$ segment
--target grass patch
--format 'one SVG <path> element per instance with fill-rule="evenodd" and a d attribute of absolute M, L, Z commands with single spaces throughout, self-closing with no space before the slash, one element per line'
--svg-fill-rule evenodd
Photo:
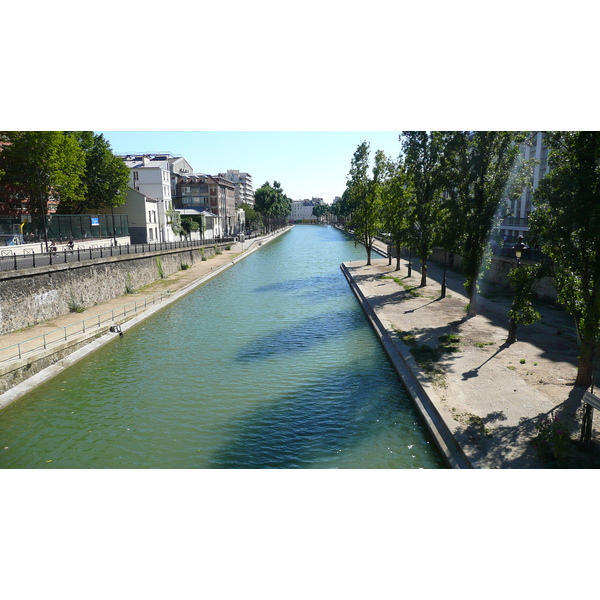
<path fill-rule="evenodd" d="M 447 385 L 444 372 L 436 363 L 440 360 L 443 354 L 455 352 L 459 351 L 460 336 L 453 334 L 447 334 L 443 335 L 438 338 L 439 343 L 437 348 L 432 348 L 423 344 L 419 345 L 416 338 L 413 334 L 395 328 L 395 330 L 399 337 L 409 348 L 412 355 L 419 366 L 425 374 L 432 382 L 435 386 L 446 388 Z"/>
<path fill-rule="evenodd" d="M 485 343 L 481 342 L 477 342 L 473 345 L 479 348 L 483 348 L 486 346 L 494 345 L 496 343 L 494 342 L 489 342 Z"/>
<path fill-rule="evenodd" d="M 182 271 L 183 270 L 186 270 L 190 268 L 190 265 L 186 263 L 181 263 L 180 267 Z"/>
<path fill-rule="evenodd" d="M 159 277 L 162 279 L 166 278 L 163 267 L 162 262 L 159 256 L 155 257 L 156 265 Z"/>
<path fill-rule="evenodd" d="M 135 289 L 133 285 L 133 281 L 130 273 L 127 273 L 125 279 L 125 293 L 128 294 L 133 294 L 135 293 Z"/>
<path fill-rule="evenodd" d="M 85 307 L 81 304 L 76 301 L 74 296 L 75 295 L 71 294 L 68 304 L 69 311 L 75 313 L 82 313 L 85 311 Z"/>
<path fill-rule="evenodd" d="M 400 286 L 412 297 L 420 297 L 421 295 L 417 290 L 417 288 L 410 286 L 406 284 L 399 278 L 387 275 L 385 275 L 380 278 L 384 279 L 388 279 L 392 280 Z"/>

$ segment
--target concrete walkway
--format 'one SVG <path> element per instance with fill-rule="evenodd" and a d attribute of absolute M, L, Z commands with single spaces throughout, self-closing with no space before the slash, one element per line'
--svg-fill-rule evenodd
<path fill-rule="evenodd" d="M 573 319 L 560 308 L 540 302 L 535 306 L 542 313 L 542 320 L 534 325 L 518 327 L 517 343 L 506 345 L 511 297 L 488 288 L 478 298 L 478 316 L 465 320 L 466 298 L 461 274 L 448 271 L 447 276 L 448 293 L 446 298 L 440 299 L 442 267 L 428 262 L 429 277 L 427 287 L 419 288 L 421 272 L 413 267 L 412 276 L 407 278 L 407 261 L 402 258 L 400 271 L 395 271 L 395 258 L 388 267 L 388 260 L 375 256 L 371 266 L 366 266 L 366 260 L 346 263 L 342 266 L 367 312 L 373 315 L 374 323 L 390 341 L 399 357 L 399 368 L 410 371 L 409 393 L 426 397 L 415 401 L 431 404 L 426 419 L 437 418 L 444 451 L 451 466 L 460 468 L 465 459 L 472 468 L 538 468 L 559 465 L 551 462 L 542 462 L 531 440 L 541 419 L 563 410 L 572 424 L 572 439 L 579 440 L 582 390 L 574 387 L 578 350 Z M 574 447 L 571 456 L 562 464 L 567 467 L 599 467 L 598 453 L 582 452 Z M 600 429 L 595 410 L 594 434 Z"/>

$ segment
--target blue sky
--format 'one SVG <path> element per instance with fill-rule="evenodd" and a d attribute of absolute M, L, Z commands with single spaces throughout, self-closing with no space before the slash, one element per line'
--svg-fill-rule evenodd
<path fill-rule="evenodd" d="M 101 131 L 115 153 L 168 152 L 185 157 L 196 172 L 216 174 L 232 168 L 252 174 L 255 190 L 267 181 L 279 181 L 287 195 L 293 199 L 320 197 L 330 204 L 336 196 L 343 193 L 353 154 L 361 141 L 369 141 L 372 160 L 377 150 L 382 150 L 390 157 L 397 157 L 400 151 L 399 132 L 348 132 L 268 131 L 264 132 L 240 131 L 171 132 L 167 131 Z"/>

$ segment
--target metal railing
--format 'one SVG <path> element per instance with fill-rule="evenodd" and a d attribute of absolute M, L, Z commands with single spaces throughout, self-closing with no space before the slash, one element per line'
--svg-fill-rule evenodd
<path fill-rule="evenodd" d="M 65 247 L 49 252 L 36 252 L 32 249 L 24 250 L 24 254 L 17 254 L 8 250 L 0 250 L 0 271 L 10 271 L 71 262 L 79 262 L 85 260 L 100 259 L 117 256 L 178 249 L 208 247 L 218 245 L 235 243 L 236 238 L 232 237 L 189 241 L 188 240 L 176 242 L 160 242 L 141 244 L 114 245 L 110 244 L 93 244 L 86 246 L 78 246 L 72 249 Z"/>
<path fill-rule="evenodd" d="M 170 297 L 170 291 L 166 291 L 147 296 L 142 299 L 133 301 L 111 310 L 103 312 L 66 326 L 12 345 L 0 348 L 0 363 L 15 359 L 20 359 L 28 353 L 45 350 L 53 344 L 68 341 L 69 337 L 90 332 L 91 330 L 98 329 L 104 324 L 137 312 L 145 309 L 149 306 L 161 301 L 165 298 Z"/>

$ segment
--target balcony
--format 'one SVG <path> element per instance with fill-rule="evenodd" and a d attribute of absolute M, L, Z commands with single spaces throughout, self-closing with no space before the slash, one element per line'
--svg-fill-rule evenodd
<path fill-rule="evenodd" d="M 523 218 L 511 217 L 505 217 L 501 223 L 500 227 L 514 226 L 521 227 L 528 227 L 528 217 Z"/>

